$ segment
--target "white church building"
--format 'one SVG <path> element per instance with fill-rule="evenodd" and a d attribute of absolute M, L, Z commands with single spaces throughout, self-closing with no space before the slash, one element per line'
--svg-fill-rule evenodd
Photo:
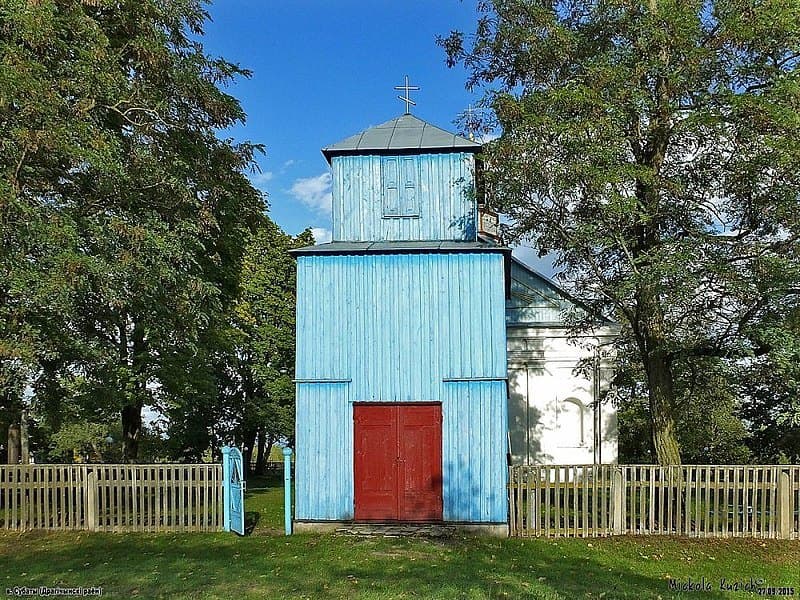
<path fill-rule="evenodd" d="M 616 463 L 618 455 L 616 411 L 609 403 L 600 403 L 601 393 L 606 390 L 614 368 L 609 359 L 609 347 L 617 332 L 617 325 L 601 318 L 592 334 L 571 339 L 564 321 L 566 311 L 580 304 L 558 286 L 516 258 L 512 258 L 510 295 L 506 302 L 506 312 L 509 402 L 508 411 L 509 444 L 512 464 L 577 464 Z"/>

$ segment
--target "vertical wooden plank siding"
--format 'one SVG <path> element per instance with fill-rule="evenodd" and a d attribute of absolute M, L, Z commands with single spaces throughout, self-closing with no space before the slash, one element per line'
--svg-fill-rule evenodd
<path fill-rule="evenodd" d="M 612 469 L 619 469 L 623 479 L 623 533 L 681 533 L 692 536 L 777 537 L 783 533 L 778 516 L 787 512 L 779 500 L 778 487 L 782 478 L 789 497 L 789 538 L 798 539 L 797 507 L 800 502 L 800 466 L 687 466 L 667 468 L 651 466 L 557 465 L 509 467 L 508 480 L 511 535 L 584 537 L 610 534 Z M 58 465 L 4 466 L 0 467 L 0 505 L 3 528 L 15 530 L 42 529 L 79 529 L 88 527 L 86 507 L 88 472 L 94 472 L 97 480 L 97 526 L 99 530 L 216 530 L 220 528 L 221 465 Z M 653 508 L 651 498 L 656 499 L 657 508 Z"/>
<path fill-rule="evenodd" d="M 544 494 L 543 497 L 543 501 L 545 504 L 543 527 L 542 533 L 547 536 L 551 536 L 551 516 L 552 494 L 552 482 L 554 477 L 552 467 L 548 466 L 542 468 L 542 472 L 543 476 L 540 483 L 543 487 Z"/>
<path fill-rule="evenodd" d="M 209 520 L 210 517 L 209 504 L 211 500 L 210 491 L 210 469 L 206 467 L 202 469 L 203 477 L 200 501 L 203 507 L 203 513 L 201 523 L 201 531 L 209 531 L 211 528 Z"/>
<path fill-rule="evenodd" d="M 298 519 L 322 519 L 345 520 L 353 518 L 352 404 L 348 402 L 348 385 L 344 383 L 323 383 L 319 384 L 297 384 L 297 416 L 296 442 L 298 449 L 296 464 L 296 491 L 295 511 Z M 319 472 L 326 472 L 326 477 L 319 477 Z"/>
<path fill-rule="evenodd" d="M 0 522 L 4 529 L 9 529 L 8 523 L 9 519 L 8 510 L 9 512 L 10 488 L 8 480 L 7 482 L 8 472 L 5 470 L 0 471 Z"/>
<path fill-rule="evenodd" d="M 215 468 L 212 472 L 212 495 L 213 499 L 211 504 L 212 524 L 215 530 L 222 527 L 222 519 L 218 514 L 218 508 L 220 505 L 222 500 L 220 491 L 221 485 L 221 473 Z"/>
<path fill-rule="evenodd" d="M 383 188 L 381 184 L 381 155 L 353 155 L 332 157 L 333 195 L 332 199 L 333 221 L 333 240 L 338 241 L 466 240 L 475 239 L 476 216 L 474 203 L 466 192 L 473 188 L 474 157 L 472 153 L 434 153 L 417 155 L 406 159 L 406 165 L 416 171 L 417 191 L 416 207 L 409 206 L 410 212 L 403 210 L 404 216 L 388 217 L 384 215 Z"/>
<path fill-rule="evenodd" d="M 176 527 L 183 529 L 186 525 L 186 513 L 185 494 L 184 475 L 182 467 L 175 467 L 176 491 L 177 491 L 179 511 L 178 512 L 178 517 Z"/>
<path fill-rule="evenodd" d="M 153 469 L 149 466 L 145 466 L 143 469 L 142 490 L 144 519 L 143 520 L 143 531 L 152 531 L 153 524 L 152 520 L 154 511 L 153 510 L 152 501 Z"/>
<path fill-rule="evenodd" d="M 342 521 L 353 518 L 352 402 L 441 402 L 443 419 L 442 439 L 444 520 L 490 523 L 508 523 L 509 500 L 505 493 L 508 471 L 505 460 L 507 403 L 505 379 L 507 375 L 502 254 L 493 251 L 473 253 L 331 254 L 298 257 L 296 519 Z"/>
<path fill-rule="evenodd" d="M 159 466 L 154 466 L 153 470 L 154 484 L 154 494 L 153 503 L 155 506 L 155 517 L 153 525 L 154 530 L 159 530 L 162 526 L 164 517 L 163 513 L 164 509 L 164 500 L 165 496 L 164 492 L 165 486 L 163 467 Z"/>
<path fill-rule="evenodd" d="M 442 410 L 443 420 L 442 443 L 443 481 L 443 515 L 445 521 L 487 522 L 502 523 L 507 522 L 507 498 L 503 491 L 506 487 L 505 449 L 506 411 L 505 381 L 469 382 L 471 381 L 447 383 Z"/>
<path fill-rule="evenodd" d="M 115 531 L 122 526 L 124 503 L 124 496 L 120 484 L 120 479 L 119 466 L 112 466 L 101 470 L 107 478 L 106 483 L 109 494 L 109 511 L 110 521 L 108 524 L 110 531 Z"/>
<path fill-rule="evenodd" d="M 800 539 L 800 468 L 796 469 L 791 469 L 789 475 L 791 483 L 791 502 L 792 512 L 794 516 L 794 524 L 792 528 L 792 539 Z"/>
<path fill-rule="evenodd" d="M 185 494 L 184 477 L 183 468 L 177 465 L 174 469 L 173 481 L 175 482 L 177 511 L 176 517 L 173 526 L 176 530 L 185 528 L 186 511 Z"/>
<path fill-rule="evenodd" d="M 68 473 L 69 473 L 67 482 L 69 486 L 68 495 L 67 508 L 69 525 L 71 530 L 76 530 L 81 528 L 82 524 L 77 508 L 78 503 L 77 490 L 80 483 L 80 470 L 75 467 L 70 467 Z"/>
<path fill-rule="evenodd" d="M 759 472 L 759 483 L 758 490 L 759 494 L 758 501 L 759 527 L 759 537 L 767 537 L 768 526 L 767 521 L 767 474 L 765 470 L 761 469 Z"/>

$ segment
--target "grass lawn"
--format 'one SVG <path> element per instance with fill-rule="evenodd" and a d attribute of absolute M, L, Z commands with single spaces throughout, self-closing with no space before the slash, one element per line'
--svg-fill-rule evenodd
<path fill-rule="evenodd" d="M 329 535 L 282 536 L 282 490 L 274 481 L 272 488 L 249 491 L 245 505 L 254 530 L 243 539 L 231 534 L 107 534 L 34 532 L 22 534 L 0 531 L 0 591 L 17 586 L 102 586 L 104 597 L 175 598 L 516 598 L 566 599 L 581 598 L 738 598 L 756 595 L 740 591 L 720 591 L 721 577 L 731 583 L 762 579 L 770 586 L 794 587 L 794 595 L 800 598 L 800 542 L 646 537 L 621 537 L 585 540 L 497 539 L 462 536 L 448 539 L 360 538 Z M 704 578 L 711 586 L 712 592 L 670 590 L 670 577 L 682 584 Z M 251 488 L 265 483 L 251 480 Z"/>

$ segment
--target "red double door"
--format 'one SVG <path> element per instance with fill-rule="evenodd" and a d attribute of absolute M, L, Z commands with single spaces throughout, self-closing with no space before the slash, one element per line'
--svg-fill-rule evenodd
<path fill-rule="evenodd" d="M 354 404 L 354 441 L 355 519 L 363 521 L 437 521 L 442 519 L 442 417 L 440 404 Z"/>

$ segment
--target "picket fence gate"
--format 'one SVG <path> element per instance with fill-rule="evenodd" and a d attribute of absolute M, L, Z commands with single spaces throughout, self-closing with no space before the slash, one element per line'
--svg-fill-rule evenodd
<path fill-rule="evenodd" d="M 800 465 L 691 465 L 669 466 L 644 465 L 534 465 L 509 467 L 509 530 L 511 536 L 588 537 L 628 534 L 650 535 L 655 534 L 700 537 L 746 537 L 800 539 Z"/>
<path fill-rule="evenodd" d="M 162 464 L 140 465 L 110 464 L 75 464 L 49 465 L 0 465 L 0 527 L 12 530 L 46 529 L 57 530 L 124 531 L 219 531 L 223 525 L 223 501 L 222 466 L 218 464 Z"/>

